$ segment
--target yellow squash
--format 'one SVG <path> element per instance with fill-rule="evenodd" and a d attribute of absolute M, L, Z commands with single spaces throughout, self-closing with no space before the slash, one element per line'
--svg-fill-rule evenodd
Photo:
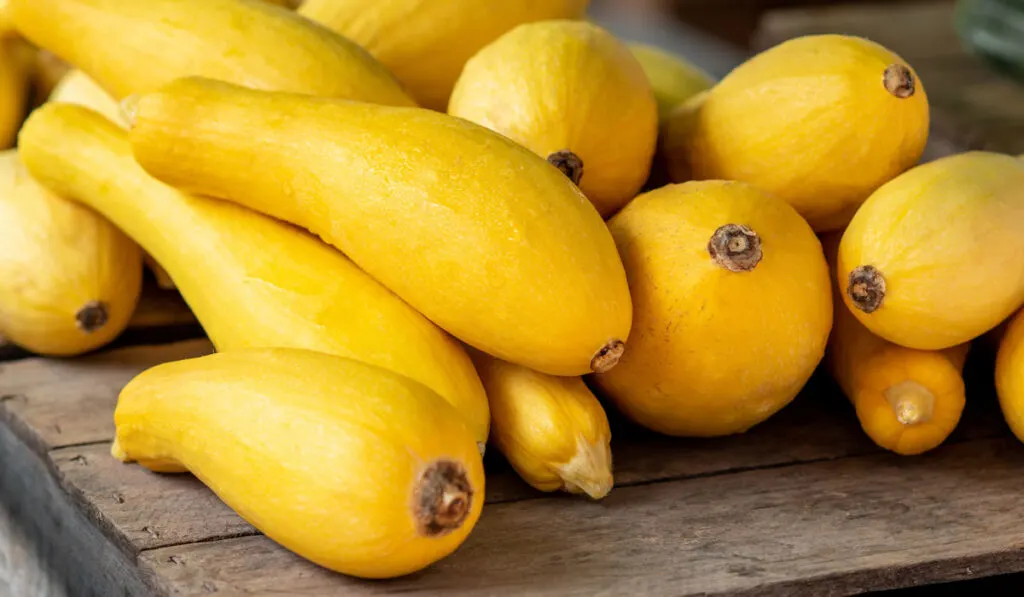
<path fill-rule="evenodd" d="M 629 48 L 642 67 L 652 87 L 658 105 L 659 117 L 663 119 L 668 116 L 672 109 L 688 100 L 695 95 L 714 86 L 714 80 L 705 72 L 682 57 L 653 46 L 633 42 Z"/>
<path fill-rule="evenodd" d="M 837 275 L 843 286 L 843 299 L 859 320 L 875 334 L 900 345 L 925 350 L 939 350 L 967 342 L 999 324 L 1024 303 L 1024 175 L 1024 163 L 1009 156 L 985 152 L 969 152 L 920 165 L 880 188 L 864 203 L 841 238 Z"/>
<path fill-rule="evenodd" d="M 306 0 L 299 10 L 300 14 L 325 25 L 364 47 L 394 73 L 422 106 L 441 111 L 446 109 L 451 91 L 465 64 L 476 52 L 517 25 L 542 20 L 583 17 L 590 0 L 502 0 L 498 2 L 482 2 L 478 0 L 446 0 L 425 2 L 421 0 Z"/>
<path fill-rule="evenodd" d="M 83 71 L 75 69 L 67 73 L 59 82 L 53 90 L 48 101 L 76 104 L 92 109 L 123 128 L 127 128 L 128 124 L 117 101 L 97 83 Z"/>
<path fill-rule="evenodd" d="M 598 384 L 624 413 L 641 424 L 662 433 L 689 436 L 716 436 L 742 432 L 769 417 L 794 399 L 823 356 L 832 321 L 829 273 L 821 245 L 809 226 L 792 207 L 742 182 L 705 181 L 666 186 L 639 196 L 609 222 L 625 265 L 634 302 L 634 321 L 628 349 L 616 368 L 595 378 Z"/>
<path fill-rule="evenodd" d="M 510 31 L 477 53 L 466 65 L 452 93 L 448 113 L 497 131 L 547 159 L 579 186 L 603 216 L 610 216 L 635 196 L 648 177 L 657 139 L 657 104 L 643 70 L 628 48 L 605 30 L 588 22 L 563 20 L 524 24 Z"/>
<path fill-rule="evenodd" d="M 841 35 L 815 35 L 790 40 L 765 51 L 738 67 L 711 90 L 694 114 L 684 110 L 669 117 L 693 121 L 685 126 L 667 124 L 662 147 L 672 180 L 725 179 L 747 181 L 789 202 L 819 231 L 841 229 L 872 191 L 919 161 L 926 143 L 929 125 L 929 109 L 925 91 L 915 72 L 898 56 L 869 40 Z"/>
<path fill-rule="evenodd" d="M 388 578 L 415 572 L 448 555 L 464 541 L 479 518 L 484 499 L 484 470 L 474 437 L 457 413 L 434 392 L 408 378 L 350 359 L 305 350 L 276 348 L 228 352 L 161 365 L 140 374 L 122 390 L 115 413 L 116 439 L 112 452 L 122 461 L 136 461 L 156 472 L 192 472 L 238 514 L 279 544 L 331 570 L 365 578 Z"/>
<path fill-rule="evenodd" d="M 54 88 L 48 101 L 77 104 L 92 109 L 123 128 L 127 128 L 128 124 L 119 103 L 83 71 L 75 69 L 67 73 Z M 174 283 L 164 268 L 148 253 L 143 253 L 143 262 L 152 272 L 159 287 L 166 289 L 175 289 Z"/>
<path fill-rule="evenodd" d="M 25 170 L 15 149 L 0 153 L 0 332 L 12 342 L 36 353 L 60 356 L 76 355 L 106 345 L 126 328 L 135 308 L 141 285 L 141 257 L 139 247 L 108 222 L 91 210 L 54 195 L 36 182 Z"/>
<path fill-rule="evenodd" d="M 201 75 L 255 87 L 397 105 L 413 105 L 392 75 L 361 48 L 350 41 L 291 12 L 258 0 L 10 0 L 11 13 L 20 32 L 35 44 L 78 66 L 118 99 L 132 94 L 152 90 L 175 78 L 188 75 Z"/>
<path fill-rule="evenodd" d="M 399 108 L 250 90 L 224 83 L 194 78 L 179 81 L 139 99 L 131 136 L 135 159 L 159 179 L 198 194 L 224 198 L 311 230 L 340 249 L 366 271 L 444 329 L 489 354 L 551 374 L 576 375 L 612 367 L 623 351 L 631 320 L 631 304 L 625 276 L 607 227 L 589 202 L 568 179 L 542 159 L 504 137 L 469 122 L 424 109 Z"/>
<path fill-rule="evenodd" d="M 595 499 L 603 498 L 612 489 L 613 483 L 609 424 L 602 406 L 579 377 L 555 377 L 503 361 L 470 349 L 470 353 L 486 389 L 492 413 L 492 441 L 522 478 L 533 487 L 542 491 L 564 490 L 573 493 L 584 493 Z"/>
<path fill-rule="evenodd" d="M 392 370 L 425 384 L 451 402 L 465 417 L 479 442 L 486 441 L 489 423 L 487 400 L 469 357 L 458 343 L 336 251 L 298 229 L 229 203 L 186 195 L 151 178 L 133 160 L 126 132 L 96 113 L 70 104 L 47 104 L 29 118 L 21 136 L 21 151 L 30 170 L 46 185 L 101 212 L 144 246 L 168 271 L 185 299 L 219 351 L 261 345 L 303 348 L 350 357 Z"/>
<path fill-rule="evenodd" d="M 5 149 L 13 145 L 19 127 L 25 112 L 29 91 L 28 76 L 17 46 L 17 40 L 0 38 L 0 149 Z"/>
<path fill-rule="evenodd" d="M 1009 323 L 999 345 L 996 362 L 995 373 L 996 387 L 1003 415 L 1012 431 L 1017 438 L 1024 442 L 1024 310 L 1020 310 Z"/>
<path fill-rule="evenodd" d="M 903 455 L 921 454 L 940 445 L 955 429 L 965 405 L 965 390 L 962 372 L 969 346 L 965 343 L 942 351 L 922 351 L 893 344 L 874 335 L 858 321 L 842 301 L 840 288 L 834 283 L 834 323 L 826 355 L 829 370 L 855 408 L 862 427 L 875 443 L 884 448 Z M 839 234 L 832 234 L 822 240 L 833 265 L 839 242 Z"/>

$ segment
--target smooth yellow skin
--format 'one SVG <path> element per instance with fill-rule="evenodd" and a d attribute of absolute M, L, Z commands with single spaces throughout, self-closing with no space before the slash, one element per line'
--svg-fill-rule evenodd
<path fill-rule="evenodd" d="M 15 40 L 5 39 L 0 38 L 0 149 L 8 148 L 12 146 L 25 111 L 29 87 L 27 74 L 18 53 Z"/>
<path fill-rule="evenodd" d="M 133 94 L 152 90 L 180 76 L 200 75 L 254 87 L 396 105 L 414 105 L 391 74 L 360 47 L 350 41 L 291 12 L 259 0 L 10 0 L 10 9 L 17 28 L 28 39 L 82 69 L 119 100 Z"/>
<path fill-rule="evenodd" d="M 705 72 L 682 57 L 653 46 L 637 43 L 630 43 L 629 48 L 642 67 L 652 87 L 658 106 L 659 118 L 665 119 L 673 109 L 700 92 L 710 89 L 714 84 L 714 80 Z"/>
<path fill-rule="evenodd" d="M 422 0 L 305 0 L 298 13 L 328 27 L 359 44 L 389 68 L 422 106 L 440 111 L 447 109 L 452 90 L 466 62 L 482 48 L 516 26 L 524 23 L 555 19 L 582 18 L 590 0 L 502 0 L 498 2 L 483 2 L 479 0 L 447 0 L 426 2 Z"/>
<path fill-rule="evenodd" d="M 142 373 L 122 390 L 114 417 L 116 426 L 115 455 L 159 472 L 190 471 L 247 521 L 284 547 L 329 569 L 358 577 L 389 578 L 417 571 L 455 551 L 474 527 L 484 502 L 484 471 L 475 439 L 458 414 L 435 393 L 408 378 L 357 361 L 310 351 L 278 348 L 228 352 L 161 365 Z M 439 459 L 461 464 L 472 492 L 469 512 L 460 526 L 438 537 L 422 534 L 413 511 L 416 484 L 426 467 Z"/>
<path fill-rule="evenodd" d="M 55 87 L 48 100 L 55 103 L 69 103 L 84 106 L 102 115 L 123 128 L 128 129 L 128 123 L 122 111 L 118 102 L 97 83 L 83 71 L 75 69 L 67 73 Z"/>
<path fill-rule="evenodd" d="M 609 222 L 625 265 L 634 302 L 633 332 L 623 359 L 609 372 L 595 377 L 598 384 L 624 413 L 646 427 L 666 434 L 686 436 L 717 436 L 742 432 L 772 415 L 795 397 L 822 358 L 832 321 L 832 309 L 829 273 L 819 241 L 805 221 L 790 206 L 741 182 L 706 181 L 667 186 L 639 196 Z M 761 237 L 763 257 L 751 271 L 732 272 L 716 264 L 708 251 L 708 243 L 718 228 L 729 224 L 745 225 Z"/>
<path fill-rule="evenodd" d="M 1003 415 L 1012 431 L 1017 438 L 1024 442 L 1024 309 L 1011 320 L 999 345 L 995 369 L 995 377 L 996 387 Z"/>
<path fill-rule="evenodd" d="M 50 188 L 96 209 L 140 242 L 166 269 L 218 350 L 266 346 L 304 348 L 353 358 L 392 370 L 425 384 L 454 405 L 465 416 L 479 443 L 487 440 L 489 422 L 487 399 L 469 357 L 458 343 L 336 251 L 296 228 L 229 203 L 191 196 L 163 184 L 146 174 L 133 160 L 126 132 L 94 112 L 70 104 L 49 104 L 37 110 L 26 123 L 20 141 L 24 159 L 35 176 Z"/>
<path fill-rule="evenodd" d="M 862 428 L 878 446 L 902 455 L 921 454 L 938 446 L 952 433 L 959 421 L 965 405 L 965 390 L 962 371 L 969 347 L 966 343 L 941 351 L 922 351 L 896 345 L 873 334 L 858 321 L 842 301 L 840 287 L 833 283 L 834 323 L 826 355 L 826 362 L 829 370 L 855 408 Z M 833 265 L 840 235 L 834 232 L 822 241 Z"/>
<path fill-rule="evenodd" d="M 520 25 L 484 48 L 467 63 L 453 91 L 447 112 L 501 133 L 545 158 L 558 151 L 569 150 L 583 160 L 582 190 L 603 216 L 610 216 L 636 195 L 648 177 L 657 139 L 657 103 L 643 70 L 626 46 L 602 28 L 587 22 L 561 20 Z"/>
<path fill-rule="evenodd" d="M 881 307 L 869 314 L 855 307 L 844 287 L 843 298 L 857 319 L 875 334 L 899 345 L 925 350 L 937 350 L 968 342 L 999 324 L 1024 303 L 1024 163 L 1009 156 L 986 152 L 969 152 L 920 165 L 880 188 L 863 204 L 842 237 L 838 263 L 838 280 L 847 281 L 852 269 L 866 265 L 874 266 L 885 277 L 886 291 Z"/>
<path fill-rule="evenodd" d="M 0 152 L 0 309 L 0 333 L 14 343 L 35 353 L 57 356 L 77 355 L 100 347 L 111 341 L 126 328 L 135 308 L 141 285 L 141 255 L 138 246 L 106 220 L 91 210 L 55 195 L 38 184 L 24 168 L 16 150 Z M 92 331 L 80 327 L 76 315 L 91 302 L 103 302 L 108 320 Z"/>
<path fill-rule="evenodd" d="M 492 413 L 492 441 L 523 479 L 534 488 L 548 492 L 562 489 L 571 493 L 584 493 L 595 499 L 603 498 L 613 487 L 612 462 L 610 446 L 611 433 L 604 409 L 580 378 L 551 376 L 500 360 L 470 348 L 470 353 L 486 389 Z"/>
<path fill-rule="evenodd" d="M 148 172 L 170 184 L 198 194 L 227 199 L 308 229 L 347 254 L 355 263 L 440 326 L 467 343 L 497 357 L 557 376 L 589 373 L 593 357 L 606 343 L 628 337 L 632 307 L 622 266 L 605 223 L 580 191 L 558 170 L 514 142 L 474 124 L 428 110 L 388 107 L 260 91 L 195 78 L 178 81 L 138 101 L 131 137 L 135 158 Z"/>
<path fill-rule="evenodd" d="M 0 36 L 8 35 L 14 31 L 14 26 L 10 17 L 8 4 L 8 0 L 0 0 Z"/>
<path fill-rule="evenodd" d="M 663 142 L 671 180 L 729 179 L 749 182 L 791 203 L 819 232 L 843 228 L 859 206 L 875 189 L 918 162 L 926 144 L 929 125 L 929 110 L 925 89 L 915 74 L 915 94 L 901 100 L 883 86 L 883 73 L 892 63 L 906 65 L 902 59 L 875 43 L 860 38 L 837 35 L 815 35 L 790 40 L 765 51 L 741 65 L 714 87 L 695 115 L 682 111 L 677 116 L 695 121 L 689 126 L 666 126 L 666 130 L 686 135 L 667 138 Z"/>

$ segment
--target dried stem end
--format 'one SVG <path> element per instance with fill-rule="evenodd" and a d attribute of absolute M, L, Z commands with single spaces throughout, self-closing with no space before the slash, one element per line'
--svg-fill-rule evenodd
<path fill-rule="evenodd" d="M 612 458 L 609 444 L 605 442 L 588 442 L 581 434 L 577 439 L 577 450 L 573 457 L 567 463 L 556 468 L 558 475 L 562 479 L 565 490 L 574 494 L 583 493 L 596 500 L 605 497 L 613 487 Z"/>
<path fill-rule="evenodd" d="M 570 150 L 564 149 L 553 153 L 548 156 L 547 161 L 556 167 L 572 181 L 575 185 L 579 185 L 584 172 L 584 168 L 582 159 Z"/>
<path fill-rule="evenodd" d="M 928 388 L 913 380 L 907 380 L 885 389 L 884 396 L 892 408 L 898 422 L 907 426 L 921 424 L 929 422 L 933 418 L 935 398 L 933 394 Z"/>
<path fill-rule="evenodd" d="M 613 339 L 601 348 L 593 357 L 590 364 L 591 370 L 595 373 L 604 373 L 610 370 L 616 366 L 624 353 L 625 349 L 625 343 L 620 340 Z"/>
<path fill-rule="evenodd" d="M 461 464 L 448 460 L 437 460 L 428 465 L 421 475 L 413 493 L 413 509 L 420 535 L 427 537 L 441 537 L 461 527 L 471 511 L 474 494 L 465 470 Z"/>
<path fill-rule="evenodd" d="M 900 64 L 892 64 L 887 67 L 883 74 L 883 84 L 886 90 L 892 95 L 901 99 L 905 99 L 913 96 L 916 90 L 916 84 L 914 76 L 910 69 L 906 65 Z"/>
<path fill-rule="evenodd" d="M 745 225 L 727 224 L 717 229 L 709 241 L 707 250 L 717 265 L 731 272 L 744 272 L 753 270 L 762 258 L 761 239 L 755 232 Z"/>
<path fill-rule="evenodd" d="M 881 272 L 874 267 L 869 265 L 856 267 L 850 272 L 846 291 L 853 304 L 864 313 L 872 313 L 882 306 L 886 292 L 886 284 L 885 279 Z"/>
<path fill-rule="evenodd" d="M 109 318 L 108 306 L 104 303 L 99 301 L 90 301 L 79 310 L 75 316 L 78 329 L 87 334 L 94 332 L 103 327 L 107 322 Z"/>

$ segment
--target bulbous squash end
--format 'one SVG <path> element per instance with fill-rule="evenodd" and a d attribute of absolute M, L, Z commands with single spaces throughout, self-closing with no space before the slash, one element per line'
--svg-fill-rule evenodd
<path fill-rule="evenodd" d="M 914 75 L 906 65 L 896 63 L 888 66 L 883 73 L 883 85 L 888 92 L 895 97 L 901 99 L 905 99 L 914 95 L 916 90 L 916 83 Z"/>
<path fill-rule="evenodd" d="M 459 463 L 449 460 L 435 460 L 423 471 L 413 493 L 413 511 L 418 524 L 418 531 L 422 536 L 432 538 L 441 537 L 461 527 L 471 512 L 474 492 L 464 467 Z"/>
<path fill-rule="evenodd" d="M 75 315 L 78 329 L 87 334 L 95 332 L 102 328 L 109 320 L 109 308 L 106 303 L 98 301 L 90 301 L 83 306 Z"/>
<path fill-rule="evenodd" d="M 591 371 L 595 373 L 606 373 L 616 366 L 621 358 L 625 351 L 625 343 L 617 339 L 613 339 L 603 346 L 593 357 L 590 364 Z"/>
<path fill-rule="evenodd" d="M 557 468 L 557 473 L 563 481 L 565 490 L 574 494 L 583 493 L 596 500 L 604 497 L 610 492 L 614 484 L 610 446 L 605 442 L 589 442 L 580 435 L 577 442 L 577 451 L 569 462 Z"/>
<path fill-rule="evenodd" d="M 758 234 L 745 225 L 727 224 L 718 228 L 709 241 L 707 250 L 717 265 L 731 272 L 747 272 L 753 270 L 762 259 L 761 239 Z"/>
<path fill-rule="evenodd" d="M 579 186 L 584 172 L 584 167 L 582 159 L 576 154 L 568 149 L 564 149 L 553 153 L 547 157 L 547 161 L 556 167 L 572 181 L 575 185 Z"/>
<path fill-rule="evenodd" d="M 846 292 L 854 306 L 866 313 L 872 313 L 882 306 L 886 293 L 886 282 L 884 277 L 878 269 L 869 265 L 855 267 L 849 274 Z"/>

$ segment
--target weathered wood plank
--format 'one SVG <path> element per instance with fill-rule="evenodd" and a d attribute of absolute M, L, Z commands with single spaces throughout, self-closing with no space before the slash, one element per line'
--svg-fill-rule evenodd
<path fill-rule="evenodd" d="M 317 568 L 259 536 L 144 551 L 140 560 L 170 593 L 272 593 L 287 588 L 291 593 L 323 596 L 396 593 L 522 595 L 590 595 L 607 594 L 760 596 L 837 595 L 973 577 L 1024 569 L 1024 521 L 1017 510 L 1024 487 L 1024 448 L 1014 439 L 974 441 L 945 447 L 918 459 L 878 455 L 620 489 L 599 503 L 570 499 L 531 500 L 490 506 L 463 549 L 426 572 L 386 583 L 358 582 Z"/>
<path fill-rule="evenodd" d="M 60 449 L 51 452 L 50 456 L 60 474 L 62 485 L 114 542 L 130 555 L 147 548 L 205 540 L 214 537 L 232 537 L 257 534 L 256 530 L 240 518 L 194 477 L 186 474 L 154 474 L 137 465 L 124 464 L 110 456 L 108 443 Z"/>
<path fill-rule="evenodd" d="M 152 589 L 144 585 L 134 558 L 128 559 L 87 519 L 56 482 L 50 462 L 30 447 L 5 425 L 0 425 L 0 506 L 13 514 L 22 532 L 32 539 L 40 567 L 53 573 L 49 586 L 57 597 L 63 588 L 66 595 L 77 597 L 132 597 L 153 595 Z M 16 592 L 5 594 L 0 591 L 3 597 L 36 597 L 40 593 Z"/>
<path fill-rule="evenodd" d="M 36 358 L 0 363 L 0 421 L 11 425 L 31 445 L 41 452 L 57 447 L 109 440 L 113 437 L 112 415 L 118 393 L 127 382 L 140 372 L 158 363 L 211 353 L 212 347 L 207 340 L 194 340 L 170 345 L 134 347 L 99 353 L 75 359 L 56 359 Z"/>
<path fill-rule="evenodd" d="M 613 415 L 613 443 L 617 489 L 662 481 L 723 474 L 729 472 L 835 459 L 880 451 L 862 433 L 851 410 L 823 376 L 819 376 L 793 406 L 745 435 L 717 439 L 689 440 L 659 436 L 630 425 Z M 57 449 L 50 454 L 65 487 L 115 543 L 128 553 L 175 544 L 223 539 L 257 532 L 192 477 L 185 475 L 154 475 L 135 465 L 123 465 L 110 457 L 108 443 Z M 489 457 L 486 502 L 493 504 L 537 498 L 543 495 L 523 483 L 501 458 Z M 993 400 L 974 400 L 952 442 L 1006 435 L 1006 430 Z"/>
<path fill-rule="evenodd" d="M 68 594 L 60 578 L 37 553 L 37 547 L 32 539 L 21 527 L 13 510 L 7 507 L 0 500 L 0 596 L 7 597 L 23 596 L 44 597 L 64 597 Z"/>

